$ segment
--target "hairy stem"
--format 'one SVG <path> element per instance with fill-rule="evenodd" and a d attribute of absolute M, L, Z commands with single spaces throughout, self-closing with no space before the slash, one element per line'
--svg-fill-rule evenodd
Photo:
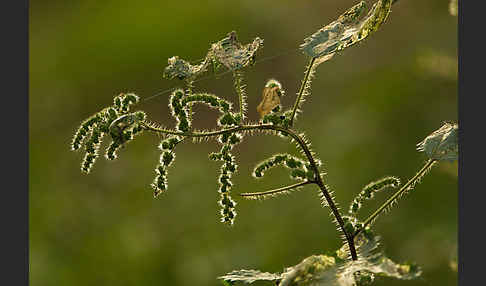
<path fill-rule="evenodd" d="M 316 176 L 316 183 L 319 187 L 327 202 L 334 216 L 346 238 L 349 248 L 351 256 L 353 260 L 357 260 L 357 255 L 355 247 L 354 240 L 352 234 L 347 232 L 344 227 L 344 222 L 338 208 L 334 202 L 332 197 L 323 182 L 317 166 L 314 160 L 313 156 L 304 140 L 299 136 L 290 130 L 284 129 L 284 130 L 288 131 L 288 135 L 289 135 L 297 141 L 306 155 L 313 170 Z"/>
<path fill-rule="evenodd" d="M 305 181 L 299 183 L 283 187 L 276 189 L 271 190 L 262 192 L 246 193 L 241 193 L 240 196 L 247 197 L 257 196 L 261 196 L 270 195 L 282 192 L 296 188 L 302 186 L 313 183 L 316 183 L 312 181 Z"/>
<path fill-rule="evenodd" d="M 190 96 L 193 94 L 194 84 L 194 80 L 191 79 L 187 81 L 186 92 L 186 96 Z M 188 119 L 191 125 L 192 125 L 192 105 L 190 102 L 188 105 Z"/>
<path fill-rule="evenodd" d="M 359 229 L 354 233 L 353 238 L 357 236 L 361 232 L 370 224 L 371 224 L 376 217 L 381 213 L 387 209 L 392 203 L 412 186 L 425 175 L 426 172 L 438 161 L 433 159 L 429 159 L 422 168 L 418 171 L 414 177 L 413 177 L 404 185 L 392 196 L 372 214 L 363 222 L 363 227 Z"/>
<path fill-rule="evenodd" d="M 305 76 L 303 80 L 297 97 L 293 108 L 290 120 L 290 126 L 294 126 L 293 125 L 294 118 L 298 108 L 304 92 L 306 88 L 307 83 L 310 77 L 313 67 L 316 58 L 312 58 L 309 64 L 305 73 Z"/>
<path fill-rule="evenodd" d="M 332 197 L 328 191 L 323 183 L 320 175 L 318 175 L 317 185 L 318 185 L 326 199 L 326 200 L 334 215 L 340 227 L 346 238 L 347 244 L 348 242 L 349 249 L 352 259 L 353 260 L 357 260 L 357 253 L 355 247 L 353 234 L 347 232 L 344 227 L 344 222 L 340 214 L 338 209 L 333 200 Z"/>
<path fill-rule="evenodd" d="M 245 87 L 243 83 L 243 73 L 237 70 L 233 72 L 233 73 L 235 89 L 238 95 L 239 101 L 240 114 L 241 120 L 245 120 L 246 106 L 246 100 Z"/>
<path fill-rule="evenodd" d="M 340 227 L 346 238 L 352 259 L 357 261 L 357 255 L 352 234 L 347 232 L 344 227 L 344 222 L 340 213 L 329 192 L 323 182 L 314 158 L 309 148 L 303 139 L 292 130 L 270 124 L 266 124 L 244 125 L 221 130 L 208 132 L 178 132 L 154 127 L 142 122 L 141 125 L 146 130 L 158 133 L 169 134 L 191 137 L 208 137 L 220 135 L 229 132 L 233 132 L 255 130 L 272 130 L 280 132 L 291 137 L 299 144 L 306 156 L 315 175 L 315 182 L 319 187 Z"/>

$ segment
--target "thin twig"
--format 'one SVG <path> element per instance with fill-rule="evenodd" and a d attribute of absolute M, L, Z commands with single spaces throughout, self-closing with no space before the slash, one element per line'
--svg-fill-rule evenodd
<path fill-rule="evenodd" d="M 298 187 L 313 183 L 316 183 L 313 181 L 305 181 L 293 185 L 285 186 L 280 188 L 262 192 L 245 193 L 241 193 L 240 196 L 247 197 L 256 197 L 260 196 L 271 195 L 286 191 L 291 189 L 298 188 Z"/>
<path fill-rule="evenodd" d="M 290 120 L 290 126 L 293 126 L 293 123 L 295 115 L 300 103 L 303 94 L 313 68 L 314 63 L 316 59 L 316 57 L 312 58 L 309 64 L 305 73 L 305 76 L 303 80 L 297 97 L 293 108 Z"/>
<path fill-rule="evenodd" d="M 364 221 L 362 228 L 358 229 L 353 235 L 353 238 L 357 236 L 361 232 L 382 212 L 395 201 L 396 197 L 397 198 L 410 188 L 409 187 L 416 183 L 416 181 L 423 177 L 423 175 L 438 161 L 433 159 L 429 159 L 421 169 L 415 175 L 382 205 L 372 214 Z"/>

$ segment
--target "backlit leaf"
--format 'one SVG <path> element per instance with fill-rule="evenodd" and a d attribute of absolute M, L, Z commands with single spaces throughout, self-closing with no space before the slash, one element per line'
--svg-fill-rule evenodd
<path fill-rule="evenodd" d="M 392 4 L 392 0 L 379 0 L 373 6 L 365 17 L 360 19 L 366 8 L 366 2 L 362 1 L 348 10 L 336 20 L 322 28 L 312 35 L 304 40 L 304 44 L 300 46 L 304 53 L 311 57 L 316 58 L 319 64 L 331 58 L 333 54 L 353 45 L 361 41 L 377 30 L 384 23 L 388 16 Z"/>

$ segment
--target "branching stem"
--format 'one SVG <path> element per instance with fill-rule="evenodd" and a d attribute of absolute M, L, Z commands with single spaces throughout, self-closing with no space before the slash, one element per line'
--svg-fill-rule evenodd
<path fill-rule="evenodd" d="M 377 216 L 385 210 L 401 195 L 409 189 L 409 187 L 414 185 L 418 180 L 424 176 L 424 174 L 438 161 L 433 159 L 429 159 L 421 169 L 415 175 L 382 205 L 372 214 L 363 222 L 363 227 L 359 229 L 353 234 L 353 238 L 357 236 L 361 232 L 370 224 L 372 223 Z"/>
<path fill-rule="evenodd" d="M 168 134 L 191 137 L 208 137 L 217 136 L 229 132 L 233 133 L 234 132 L 254 130 L 273 130 L 282 133 L 291 137 L 299 144 L 306 156 L 315 175 L 315 182 L 319 187 L 340 227 L 346 238 L 352 259 L 357 261 L 357 254 L 352 233 L 347 232 L 344 227 L 344 222 L 340 213 L 329 192 L 323 182 L 314 158 L 308 146 L 302 138 L 292 130 L 270 124 L 263 124 L 243 125 L 217 131 L 203 132 L 181 132 L 153 127 L 142 122 L 141 125 L 146 130 L 158 133 Z"/>

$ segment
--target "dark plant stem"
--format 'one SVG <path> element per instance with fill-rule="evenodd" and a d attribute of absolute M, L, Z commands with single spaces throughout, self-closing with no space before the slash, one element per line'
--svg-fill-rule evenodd
<path fill-rule="evenodd" d="M 334 216 L 346 238 L 349 248 L 350 253 L 353 260 L 357 260 L 357 253 L 355 247 L 354 240 L 352 234 L 347 232 L 344 227 L 344 222 L 338 208 L 334 202 L 332 197 L 323 182 L 317 166 L 315 163 L 313 156 L 304 140 L 299 136 L 290 130 L 283 129 L 287 131 L 289 135 L 297 141 L 306 155 L 313 170 L 316 177 L 316 183 L 319 187 L 327 202 Z"/>
<path fill-rule="evenodd" d="M 344 222 L 338 208 L 334 202 L 332 197 L 323 182 L 314 158 L 309 148 L 303 139 L 297 134 L 293 130 L 269 124 L 265 124 L 243 125 L 221 130 L 209 132 L 194 132 L 196 133 L 188 132 L 180 132 L 153 127 L 142 122 L 141 126 L 146 130 L 158 133 L 168 134 L 191 137 L 208 137 L 220 135 L 224 133 L 255 130 L 273 130 L 289 136 L 297 142 L 305 154 L 315 175 L 315 182 L 319 187 L 327 202 L 341 230 L 344 234 L 353 260 L 357 260 L 357 255 L 352 234 L 346 232 L 344 226 Z"/>
<path fill-rule="evenodd" d="M 326 199 L 327 202 L 333 213 L 340 227 L 346 238 L 347 244 L 348 242 L 349 249 L 352 259 L 353 260 L 357 260 L 357 253 L 355 247 L 354 241 L 354 237 L 344 229 L 344 222 L 340 214 L 338 209 L 333 200 L 331 196 L 323 183 L 320 175 L 318 175 L 317 185 L 318 185 Z"/>

